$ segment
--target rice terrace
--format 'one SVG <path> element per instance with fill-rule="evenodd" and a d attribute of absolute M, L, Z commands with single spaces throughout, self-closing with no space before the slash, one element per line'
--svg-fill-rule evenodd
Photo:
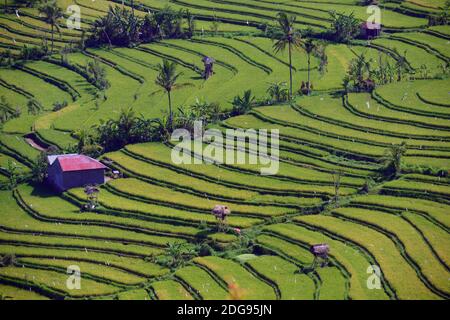
<path fill-rule="evenodd" d="M 0 300 L 62 300 L 66 299 L 113 300 L 448 300 L 450 296 L 450 0 L 3 0 L 0 12 Z"/>

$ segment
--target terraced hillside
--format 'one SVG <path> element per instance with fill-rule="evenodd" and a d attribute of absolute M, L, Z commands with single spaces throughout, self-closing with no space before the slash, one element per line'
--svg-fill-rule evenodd
<path fill-rule="evenodd" d="M 344 15 L 352 12 L 362 23 L 368 15 L 358 0 L 272 1 L 260 0 L 134 0 L 134 11 L 139 18 L 170 6 L 175 10 L 188 9 L 197 18 L 193 39 L 166 39 L 132 47 L 88 48 L 81 50 L 65 50 L 86 40 L 96 19 L 106 14 L 111 4 L 130 8 L 132 1 L 57 0 L 62 9 L 74 3 L 81 8 L 82 30 L 70 29 L 63 23 L 54 38 L 54 52 L 40 59 L 0 67 L 0 105 L 6 114 L 18 115 L 2 123 L 0 137 L 0 297 L 18 299 L 117 299 L 122 300 L 206 299 L 448 299 L 450 295 L 450 178 L 450 82 L 448 75 L 450 30 L 449 25 L 428 27 L 428 17 L 442 12 L 446 1 L 385 1 L 382 5 L 383 33 L 378 39 L 341 44 L 326 40 L 327 68 L 321 71 L 319 57 L 311 55 L 310 74 L 314 89 L 311 95 L 296 94 L 291 103 L 273 102 L 267 97 L 268 84 L 289 80 L 289 58 L 287 52 L 276 52 L 262 25 L 274 25 L 278 11 L 297 16 L 295 27 L 317 40 L 324 39 L 331 22 L 329 7 Z M 42 150 L 54 145 L 68 154 L 78 147 L 82 129 L 93 130 L 108 119 L 117 119 L 122 109 L 129 107 L 143 119 L 165 118 L 167 106 L 165 94 L 155 94 L 158 66 L 164 58 L 176 63 L 180 82 L 190 85 L 173 92 L 173 105 L 188 108 L 200 100 L 219 104 L 221 113 L 229 115 L 234 97 L 249 89 L 260 103 L 245 114 L 224 118 L 213 125 L 214 129 L 279 129 L 279 173 L 269 176 L 259 174 L 264 164 L 176 164 L 171 160 L 172 140 L 132 144 L 98 157 L 106 165 L 123 173 L 121 179 L 112 179 L 100 187 L 99 206 L 92 212 L 80 212 L 87 199 L 82 187 L 58 194 L 46 185 L 32 182 L 36 161 Z M 7 1 L 9 10 L 0 14 L 0 53 L 4 62 L 20 56 L 24 48 L 51 42 L 51 29 L 35 7 L 20 7 L 13 1 Z M 372 92 L 344 92 L 343 81 L 352 60 L 363 55 L 370 59 L 373 71 L 386 61 L 394 65 L 405 58 L 403 79 L 377 86 Z M 388 149 L 406 142 L 399 175 L 391 179 L 376 179 Z M 308 76 L 308 57 L 304 47 L 293 52 L 293 83 L 296 93 Z M 99 91 L 82 70 L 94 60 L 104 69 L 110 85 L 99 100 Z M 311 268 L 314 258 L 309 249 L 312 244 L 327 243 L 330 247 L 330 262 L 324 267 Z M 217 228 L 217 221 L 210 211 L 217 204 L 228 205 L 232 211 L 224 230 Z M 70 290 L 66 284 L 68 266 L 78 265 L 82 274 L 81 290 Z M 202 59 L 206 55 L 215 58 L 214 76 L 204 81 Z M 380 289 L 370 289 L 368 268 L 374 265 L 380 267 Z M 248 142 L 246 150 L 236 149 L 235 153 L 250 159 L 255 146 Z M 192 147 L 192 160 L 213 143 Z M 39 112 L 33 112 L 30 100 L 40 107 Z M 12 180 L 18 177 L 17 187 L 11 188 Z M 190 249 L 177 255 L 179 247 Z M 54 105 L 68 104 L 57 111 Z M 11 169 L 17 163 L 19 175 Z"/>

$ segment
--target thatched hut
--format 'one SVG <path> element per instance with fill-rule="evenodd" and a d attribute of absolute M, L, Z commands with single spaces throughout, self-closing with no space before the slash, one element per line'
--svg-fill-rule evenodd
<path fill-rule="evenodd" d="M 218 220 L 223 221 L 225 220 L 227 216 L 231 214 L 231 211 L 228 206 L 222 205 L 215 205 L 212 211 L 212 213 Z"/>
<path fill-rule="evenodd" d="M 360 25 L 360 33 L 363 38 L 368 40 L 373 39 L 379 36 L 380 36 L 382 27 L 381 25 L 382 24 L 365 22 Z"/>
<path fill-rule="evenodd" d="M 328 258 L 329 248 L 330 247 L 326 244 L 315 244 L 317 245 L 312 245 L 310 248 L 310 252 L 316 257 L 324 258 Z"/>

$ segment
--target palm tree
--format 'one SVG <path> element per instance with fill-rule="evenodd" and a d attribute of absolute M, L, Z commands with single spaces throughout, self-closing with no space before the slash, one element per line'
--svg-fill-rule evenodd
<path fill-rule="evenodd" d="M 38 101 L 32 98 L 33 99 L 29 99 L 27 103 L 27 108 L 28 114 L 37 115 L 42 109 L 42 107 Z"/>
<path fill-rule="evenodd" d="M 255 96 L 252 96 L 252 94 L 251 90 L 246 90 L 241 98 L 239 95 L 235 96 L 232 103 L 233 107 L 233 113 L 236 115 L 244 114 L 250 110 L 255 104 Z"/>
<path fill-rule="evenodd" d="M 307 84 L 308 95 L 310 95 L 311 88 L 310 71 L 311 59 L 311 55 L 314 51 L 316 48 L 316 44 L 311 40 L 313 39 L 309 39 L 305 42 L 304 47 L 304 48 L 307 54 L 308 71 L 308 75 Z"/>
<path fill-rule="evenodd" d="M 288 47 L 289 60 L 290 78 L 290 83 L 289 98 L 292 99 L 293 89 L 293 82 L 292 69 L 293 71 L 292 62 L 292 53 L 293 49 L 301 47 L 301 35 L 294 29 L 294 25 L 296 20 L 296 16 L 289 16 L 284 13 L 278 13 L 277 18 L 278 23 L 282 33 L 273 46 L 275 53 L 283 51 Z"/>
<path fill-rule="evenodd" d="M 407 50 L 404 51 L 403 55 L 399 54 L 396 48 L 394 48 L 394 52 L 397 53 L 398 57 L 395 65 L 397 73 L 397 81 L 401 81 L 402 79 L 403 72 L 408 71 L 409 69 L 408 62 L 406 57 L 407 53 Z"/>
<path fill-rule="evenodd" d="M 167 254 L 171 259 L 171 266 L 174 267 L 178 266 L 181 263 L 183 255 L 184 250 L 183 247 L 183 243 L 179 242 L 170 242 L 168 243 L 167 244 Z"/>
<path fill-rule="evenodd" d="M 390 147 L 386 152 L 382 159 L 381 159 L 384 163 L 382 170 L 385 176 L 389 178 L 391 177 L 396 178 L 400 175 L 401 171 L 402 158 L 405 154 L 407 150 L 407 145 L 405 141 L 400 144 L 395 144 Z"/>
<path fill-rule="evenodd" d="M 194 35 L 195 29 L 195 16 L 191 14 L 190 10 L 188 8 L 185 13 L 186 17 L 186 20 L 188 28 L 188 37 L 190 38 Z"/>
<path fill-rule="evenodd" d="M 14 190 L 17 186 L 18 181 L 20 177 L 20 175 L 21 167 L 15 162 L 11 160 L 8 160 L 7 165 L 7 167 L 2 169 L 7 172 L 7 174 L 9 178 L 9 182 L 8 186 L 10 190 Z"/>
<path fill-rule="evenodd" d="M 283 102 L 287 100 L 288 96 L 288 91 L 286 87 L 286 83 L 284 82 L 272 82 L 274 83 L 270 83 L 268 88 L 266 92 L 267 92 L 272 100 L 272 101 L 279 102 Z"/>
<path fill-rule="evenodd" d="M 39 13 L 44 15 L 44 21 L 49 24 L 51 25 L 51 52 L 53 52 L 54 48 L 54 31 L 55 27 L 59 32 L 58 20 L 63 17 L 63 12 L 61 8 L 57 5 L 55 0 L 51 0 L 44 3 L 39 7 Z"/>
<path fill-rule="evenodd" d="M 181 72 L 179 73 L 176 72 L 176 68 L 177 64 L 166 59 L 164 59 L 162 63 L 157 66 L 158 74 L 156 78 L 155 83 L 162 88 L 162 90 L 166 92 L 168 97 L 169 109 L 169 118 L 168 125 L 170 130 L 172 127 L 173 117 L 172 104 L 171 93 L 173 90 L 188 86 L 193 86 L 189 83 L 177 84 L 177 80 L 182 74 Z M 153 92 L 152 95 L 162 91 L 160 90 Z"/>

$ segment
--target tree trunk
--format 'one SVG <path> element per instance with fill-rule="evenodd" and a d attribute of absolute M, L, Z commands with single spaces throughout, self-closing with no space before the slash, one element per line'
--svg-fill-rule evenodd
<path fill-rule="evenodd" d="M 310 86 L 311 88 L 310 81 L 310 53 L 308 53 L 308 81 L 307 79 L 308 83 L 307 87 L 308 93 L 308 97 L 310 94 L 310 90 L 311 92 Z"/>
<path fill-rule="evenodd" d="M 54 49 L 54 24 L 51 24 L 51 53 L 53 53 Z"/>
<path fill-rule="evenodd" d="M 289 100 L 293 99 L 292 98 L 293 92 L 293 84 L 292 67 L 292 51 L 291 44 L 289 41 L 289 59 L 290 77 L 290 83 Z"/>
<path fill-rule="evenodd" d="M 170 131 L 172 128 L 172 124 L 173 118 L 172 120 L 173 116 L 172 109 L 171 92 L 169 91 L 167 91 L 169 104 L 169 119 L 168 123 Z"/>

